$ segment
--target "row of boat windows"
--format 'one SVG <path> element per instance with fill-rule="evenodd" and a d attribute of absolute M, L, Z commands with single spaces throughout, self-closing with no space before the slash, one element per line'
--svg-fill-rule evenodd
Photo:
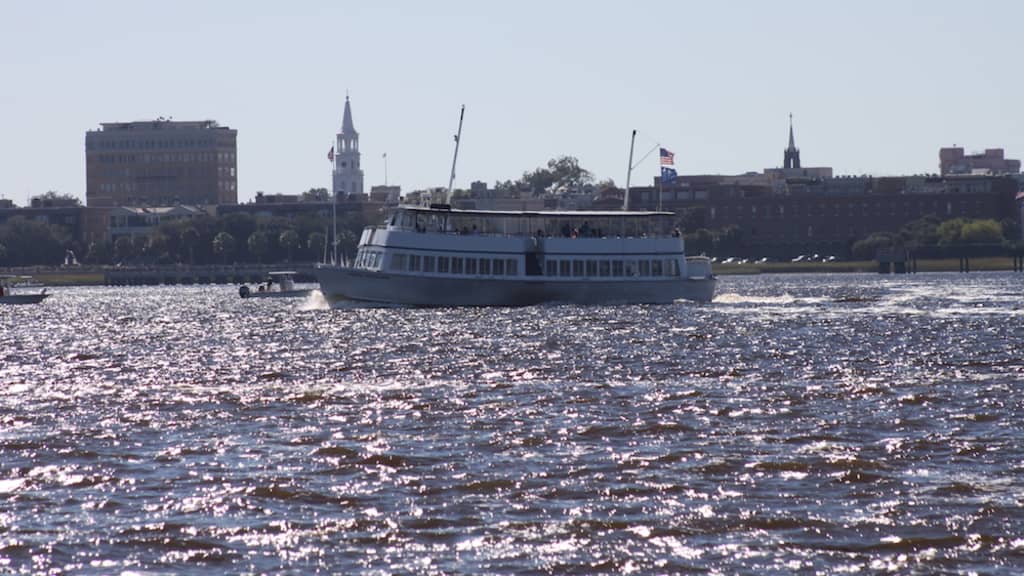
<path fill-rule="evenodd" d="M 545 276 L 575 277 L 591 277 L 680 276 L 679 263 L 676 259 L 630 260 L 608 260 L 550 259 L 545 262 Z"/>
<path fill-rule="evenodd" d="M 544 272 L 547 277 L 621 277 L 680 276 L 680 271 L 678 259 L 609 260 L 605 259 L 562 259 L 550 258 L 545 261 Z M 518 275 L 518 260 L 513 258 L 479 258 L 438 256 L 397 253 L 391 255 L 387 269 L 397 272 L 415 272 L 476 275 Z M 374 251 L 360 251 L 355 264 L 356 268 L 380 269 L 384 254 Z"/>

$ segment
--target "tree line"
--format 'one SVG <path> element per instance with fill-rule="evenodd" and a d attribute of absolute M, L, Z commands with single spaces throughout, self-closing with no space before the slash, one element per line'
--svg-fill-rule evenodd
<path fill-rule="evenodd" d="M 926 257 L 954 257 L 964 252 L 999 254 L 1023 249 L 1020 225 L 1013 219 L 1002 220 L 957 218 L 944 221 L 935 216 L 927 216 L 906 224 L 897 232 L 878 232 L 851 242 L 847 256 L 856 260 L 873 260 L 880 249 L 905 248 Z M 702 227 L 693 227 L 694 222 L 702 222 L 700 208 L 678 213 L 684 230 L 693 230 L 685 234 L 686 246 L 688 254 L 729 255 L 740 255 L 752 253 L 756 247 L 749 240 L 740 226 L 732 225 L 713 230 Z"/>
<path fill-rule="evenodd" d="M 121 264 L 132 265 L 210 264 L 304 262 L 321 261 L 325 255 L 331 223 L 329 219 L 316 215 L 305 215 L 294 218 L 258 217 L 242 213 L 220 216 L 203 216 L 160 223 L 149 235 L 122 236 L 113 241 L 92 242 L 87 245 L 73 238 L 70 230 L 65 226 L 40 222 L 19 216 L 13 217 L 0 225 L 0 266 L 59 265 L 72 253 L 79 263 L 99 265 Z M 366 221 L 361 213 L 347 213 L 338 217 L 338 234 L 339 252 L 351 256 Z"/>

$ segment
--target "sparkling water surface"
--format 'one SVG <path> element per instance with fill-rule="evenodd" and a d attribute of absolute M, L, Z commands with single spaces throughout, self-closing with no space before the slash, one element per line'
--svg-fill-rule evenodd
<path fill-rule="evenodd" d="M 1021 574 L 1024 563 L 1024 275 L 1011 273 L 888 276 L 850 274 L 721 277 L 718 297 L 711 304 L 440 309 L 346 306 L 329 310 L 320 298 L 241 300 L 232 286 L 58 288 L 38 306 L 0 306 L 0 573 L 35 574 L 195 573 L 540 574 L 806 573 Z"/>

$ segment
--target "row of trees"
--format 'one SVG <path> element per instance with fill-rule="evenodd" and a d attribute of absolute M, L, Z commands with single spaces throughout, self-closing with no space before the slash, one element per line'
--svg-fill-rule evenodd
<path fill-rule="evenodd" d="M 318 261 L 322 259 L 328 239 L 329 220 L 312 214 L 293 219 L 256 217 L 240 213 L 217 217 L 208 216 L 163 223 L 147 236 L 120 237 L 114 242 L 94 242 L 86 246 L 72 239 L 69 231 L 61 225 L 50 225 L 21 217 L 15 217 L 0 225 L 0 266 L 55 265 L 64 262 L 69 250 L 74 253 L 78 261 L 91 264 L 208 264 L 242 262 L 265 262 Z M 339 249 L 343 254 L 352 255 L 359 235 L 366 222 L 361 214 L 351 213 L 339 217 L 338 226 Z"/>
<path fill-rule="evenodd" d="M 885 232 L 872 234 L 849 244 L 849 256 L 858 260 L 873 260 L 880 249 L 903 248 L 934 257 L 954 257 L 960 251 L 969 250 L 976 253 L 980 250 L 995 253 L 1003 252 L 1009 249 L 1018 250 L 1022 247 L 1019 241 L 1021 230 L 1017 222 L 1009 218 L 1000 222 L 989 219 L 973 219 L 957 218 L 943 221 L 933 215 L 909 223 L 894 233 Z M 704 254 L 724 256 L 750 254 L 756 251 L 740 227 L 733 225 L 714 230 L 702 227 L 694 227 L 693 223 L 700 220 L 700 213 L 680 213 L 681 223 L 684 229 L 693 230 L 685 235 L 687 252 L 691 254 Z"/>
<path fill-rule="evenodd" d="M 1019 247 L 1021 229 L 1018 223 L 1010 219 L 1000 222 L 990 219 L 979 220 L 959 218 L 942 221 L 935 216 L 929 216 L 906 224 L 898 233 L 876 233 L 854 243 L 851 248 L 851 256 L 856 259 L 873 259 L 880 249 L 895 248 L 905 248 L 913 251 L 924 252 L 940 255 L 945 253 L 952 254 L 958 250 L 975 249 L 985 247 L 994 252 Z"/>

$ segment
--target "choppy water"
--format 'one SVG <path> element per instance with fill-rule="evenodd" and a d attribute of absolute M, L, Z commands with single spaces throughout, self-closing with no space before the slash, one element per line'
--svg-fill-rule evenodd
<path fill-rule="evenodd" d="M 611 307 L 543 306 L 518 309 L 421 309 L 348 307 L 329 311 L 315 300 L 240 300 L 233 287 L 66 288 L 39 306 L 0 307 L 0 573 L 364 573 L 377 574 L 947 573 L 1020 574 L 1024 568 L 1024 275 L 1005 274 L 889 276 L 843 275 L 723 277 L 715 303 Z"/>

